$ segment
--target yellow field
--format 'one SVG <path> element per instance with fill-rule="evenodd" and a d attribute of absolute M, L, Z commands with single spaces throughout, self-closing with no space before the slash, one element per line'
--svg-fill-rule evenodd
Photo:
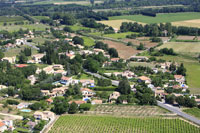
<path fill-rule="evenodd" d="M 175 26 L 181 26 L 194 27 L 200 28 L 200 19 L 193 19 L 195 20 L 191 20 L 181 21 L 173 22 L 171 23 Z"/>
<path fill-rule="evenodd" d="M 167 42 L 169 43 L 165 43 L 165 44 L 160 46 L 159 48 L 158 46 L 158 49 L 167 48 L 173 48 L 175 52 L 180 53 L 200 53 L 200 42 Z"/>
<path fill-rule="evenodd" d="M 118 29 L 120 29 L 121 24 L 124 22 L 130 22 L 134 23 L 135 21 L 125 19 L 122 19 L 118 20 L 114 20 L 102 21 L 98 21 L 98 22 L 112 27 Z M 140 23 L 140 22 L 138 23 L 143 24 L 145 23 Z"/>

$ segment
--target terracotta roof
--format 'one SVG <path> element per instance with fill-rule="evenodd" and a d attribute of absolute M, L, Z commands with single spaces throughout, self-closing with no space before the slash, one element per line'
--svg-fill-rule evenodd
<path fill-rule="evenodd" d="M 66 77 L 64 76 L 60 79 L 63 80 L 68 80 L 72 77 Z"/>
<path fill-rule="evenodd" d="M 111 61 L 117 61 L 121 58 L 111 58 Z"/>
<path fill-rule="evenodd" d="M 2 122 L 0 122 L 0 127 L 4 126 L 6 125 Z"/>
<path fill-rule="evenodd" d="M 27 67 L 29 65 L 25 64 L 16 64 L 15 66 L 19 68 Z"/>
<path fill-rule="evenodd" d="M 176 79 L 179 79 L 185 76 L 179 75 L 174 75 L 175 80 Z"/>
<path fill-rule="evenodd" d="M 53 100 L 52 99 L 48 99 L 45 101 L 49 102 L 53 102 Z"/>
<path fill-rule="evenodd" d="M 93 90 L 86 88 L 82 88 L 81 91 L 84 91 L 93 92 Z"/>
<path fill-rule="evenodd" d="M 156 95 L 157 94 L 160 93 L 164 93 L 164 90 L 155 90 Z"/>
<path fill-rule="evenodd" d="M 139 79 L 145 81 L 145 80 L 149 80 L 151 79 L 145 76 L 140 76 Z"/>
<path fill-rule="evenodd" d="M 200 102 L 200 99 L 195 99 L 196 102 Z"/>
<path fill-rule="evenodd" d="M 74 102 L 79 105 L 82 104 L 86 103 L 86 101 L 82 101 L 81 100 L 77 101 L 70 101 L 69 104 L 72 104 Z"/>

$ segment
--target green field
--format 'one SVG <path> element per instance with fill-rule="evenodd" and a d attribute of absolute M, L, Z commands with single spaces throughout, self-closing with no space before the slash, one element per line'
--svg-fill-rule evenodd
<path fill-rule="evenodd" d="M 134 67 L 140 66 L 147 67 L 151 67 L 151 68 L 155 67 L 155 65 L 151 63 L 143 62 L 131 62 L 130 61 L 129 66 Z"/>
<path fill-rule="evenodd" d="M 82 37 L 84 40 L 84 46 L 88 46 L 89 47 L 95 45 L 95 40 L 89 37 L 84 36 Z"/>
<path fill-rule="evenodd" d="M 140 15 L 118 16 L 110 17 L 109 20 L 116 20 L 125 19 L 139 22 L 146 23 L 160 23 L 171 22 L 182 21 L 187 20 L 200 19 L 200 13 L 194 12 L 188 12 L 184 13 L 171 13 L 161 14 L 157 14 L 157 16 L 156 17 L 152 17 Z"/>
<path fill-rule="evenodd" d="M 185 112 L 196 117 L 200 119 L 200 109 L 198 108 L 192 108 L 183 110 Z"/>
<path fill-rule="evenodd" d="M 0 16 L 0 22 L 4 22 L 2 23 L 7 22 L 9 22 L 7 23 L 12 22 L 23 21 L 26 19 L 24 17 L 20 16 L 9 17 L 5 16 Z"/>
<path fill-rule="evenodd" d="M 103 37 L 106 37 L 116 39 L 122 39 L 126 38 L 127 35 L 135 34 L 139 34 L 138 33 L 132 32 L 124 32 L 126 33 L 121 33 L 107 34 L 102 34 Z M 101 36 L 101 33 L 99 32 L 93 32 L 95 33 L 90 33 L 90 35 Z"/>
<path fill-rule="evenodd" d="M 49 132 L 50 133 L 64 133 L 68 132 L 73 133 L 121 133 L 200 133 L 200 129 L 197 127 L 177 118 L 178 119 L 152 118 L 128 118 L 104 116 L 98 116 L 70 115 L 66 115 L 60 117 L 53 126 Z"/>
<path fill-rule="evenodd" d="M 45 31 L 47 27 L 48 29 L 49 27 L 49 26 L 42 24 L 32 24 L 28 25 L 24 24 L 26 25 L 16 25 L 8 26 L 10 25 L 5 26 L 1 25 L 0 28 L 0 30 L 6 30 L 10 32 L 18 31 L 20 28 L 23 29 L 28 29 L 32 30 L 35 29 L 37 31 Z"/>
<path fill-rule="evenodd" d="M 82 74 L 79 76 L 74 76 L 73 79 L 81 79 L 79 80 L 84 79 L 93 79 L 93 77 L 83 73 L 84 74 Z"/>

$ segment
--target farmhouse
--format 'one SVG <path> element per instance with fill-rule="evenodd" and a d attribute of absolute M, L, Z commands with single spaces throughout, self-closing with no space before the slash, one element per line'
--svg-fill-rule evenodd
<path fill-rule="evenodd" d="M 151 83 L 151 79 L 145 76 L 140 76 L 139 78 L 138 76 L 138 81 L 141 82 L 145 82 L 146 84 L 150 84 Z"/>
<path fill-rule="evenodd" d="M 109 102 L 112 103 L 114 103 L 120 95 L 120 93 L 116 91 L 114 92 L 111 94 L 110 94 L 109 98 Z"/>
<path fill-rule="evenodd" d="M 93 90 L 86 88 L 82 88 L 81 90 L 83 97 L 84 100 L 87 100 L 93 97 L 93 96 L 97 93 L 93 92 Z"/>
<path fill-rule="evenodd" d="M 2 122 L 0 122 L 0 132 L 5 132 L 3 131 L 7 130 L 7 126 Z"/>
<path fill-rule="evenodd" d="M 138 61 L 147 61 L 148 59 L 148 57 L 144 56 L 132 56 L 128 59 Z"/>
<path fill-rule="evenodd" d="M 184 84 L 185 80 L 185 77 L 181 75 L 174 75 L 175 81 L 179 83 L 180 84 Z"/>
<path fill-rule="evenodd" d="M 50 120 L 51 118 L 51 120 L 55 118 L 55 114 L 54 113 L 50 111 L 46 111 L 42 112 L 40 111 L 36 111 L 34 114 L 35 119 L 40 120 Z"/>
<path fill-rule="evenodd" d="M 69 77 L 63 76 L 60 81 L 61 84 L 68 85 L 72 83 L 72 77 Z"/>
<path fill-rule="evenodd" d="M 48 74 L 53 74 L 54 72 L 54 70 L 52 66 L 48 66 L 48 67 L 43 68 L 43 71 L 47 72 L 45 73 Z"/>
<path fill-rule="evenodd" d="M 85 86 L 94 87 L 95 85 L 95 81 L 90 79 L 83 79 L 79 81 L 82 83 L 82 86 L 87 87 Z"/>
<path fill-rule="evenodd" d="M 33 55 L 32 58 L 33 59 L 35 63 L 41 63 L 42 62 L 41 59 L 46 55 L 44 54 L 35 54 L 37 55 Z"/>
<path fill-rule="evenodd" d="M 63 70 L 64 69 L 63 65 L 59 64 L 54 64 L 53 67 L 54 70 Z"/>
<path fill-rule="evenodd" d="M 5 57 L 1 60 L 3 61 L 7 61 L 12 64 L 15 63 L 16 59 L 15 55 L 14 57 Z"/>
<path fill-rule="evenodd" d="M 63 96 L 68 88 L 69 87 L 59 87 L 61 88 L 56 88 L 51 91 L 53 95 L 54 94 L 57 96 Z M 51 95 L 51 94 L 50 93 L 50 95 Z"/>
<path fill-rule="evenodd" d="M 155 92 L 155 97 L 157 97 L 157 96 L 161 98 L 165 98 L 164 97 L 166 93 L 165 94 L 164 90 L 155 90 L 154 94 Z"/>

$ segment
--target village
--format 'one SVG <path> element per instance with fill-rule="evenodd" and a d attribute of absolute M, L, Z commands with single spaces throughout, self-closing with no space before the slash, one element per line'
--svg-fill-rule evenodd
<path fill-rule="evenodd" d="M 146 56 L 134 55 L 126 59 L 123 59 L 118 56 L 116 50 L 111 50 L 107 48 L 106 44 L 97 41 L 95 47 L 84 47 L 82 44 L 81 36 L 74 34 L 64 33 L 65 38 L 63 40 L 57 39 L 53 40 L 50 44 L 44 44 L 45 50 L 41 50 L 43 47 L 37 47 L 28 42 L 29 39 L 33 39 L 35 35 L 31 30 L 22 38 L 16 39 L 14 43 L 9 43 L 3 47 L 7 50 L 25 45 L 36 47 L 39 53 L 31 55 L 27 58 L 22 55 L 2 58 L 1 63 L 10 64 L 10 68 L 1 68 L 6 69 L 20 70 L 25 76 L 24 82 L 25 86 L 16 85 L 23 82 L 6 83 L 8 81 L 2 81 L 0 86 L 1 94 L 2 113 L 13 115 L 21 116 L 20 118 L 12 119 L 9 117 L 4 117 L 0 122 L 0 131 L 3 132 L 7 130 L 12 131 L 16 129 L 19 131 L 40 131 L 45 129 L 45 125 L 51 124 L 59 115 L 67 112 L 72 113 L 88 111 L 92 106 L 101 104 L 110 105 L 114 104 L 141 105 L 156 105 L 156 100 L 176 106 L 180 107 L 181 106 L 193 107 L 200 104 L 200 96 L 190 95 L 189 87 L 185 77 L 185 69 L 183 65 L 176 62 L 162 61 L 156 61 L 151 58 Z M 22 88 L 27 86 L 38 88 L 38 92 L 23 90 Z M 56 105 L 60 102 L 66 101 L 62 99 L 66 99 L 69 106 L 68 108 L 63 105 Z M 176 99 L 188 100 L 188 105 L 182 104 Z M 147 66 L 130 66 L 130 64 L 138 64 L 147 63 Z M 100 77 L 92 75 L 88 72 L 97 73 Z M 116 81 L 119 82 L 118 86 L 112 83 Z M 57 49 L 57 53 L 52 52 L 51 50 Z M 75 104 L 75 109 L 70 105 Z M 140 99 L 147 99 L 145 102 Z M 34 95 L 31 99 L 29 95 Z M 62 61 L 66 59 L 67 63 Z M 146 92 L 142 92 L 143 88 Z M 55 44 L 57 46 L 50 46 Z"/>

